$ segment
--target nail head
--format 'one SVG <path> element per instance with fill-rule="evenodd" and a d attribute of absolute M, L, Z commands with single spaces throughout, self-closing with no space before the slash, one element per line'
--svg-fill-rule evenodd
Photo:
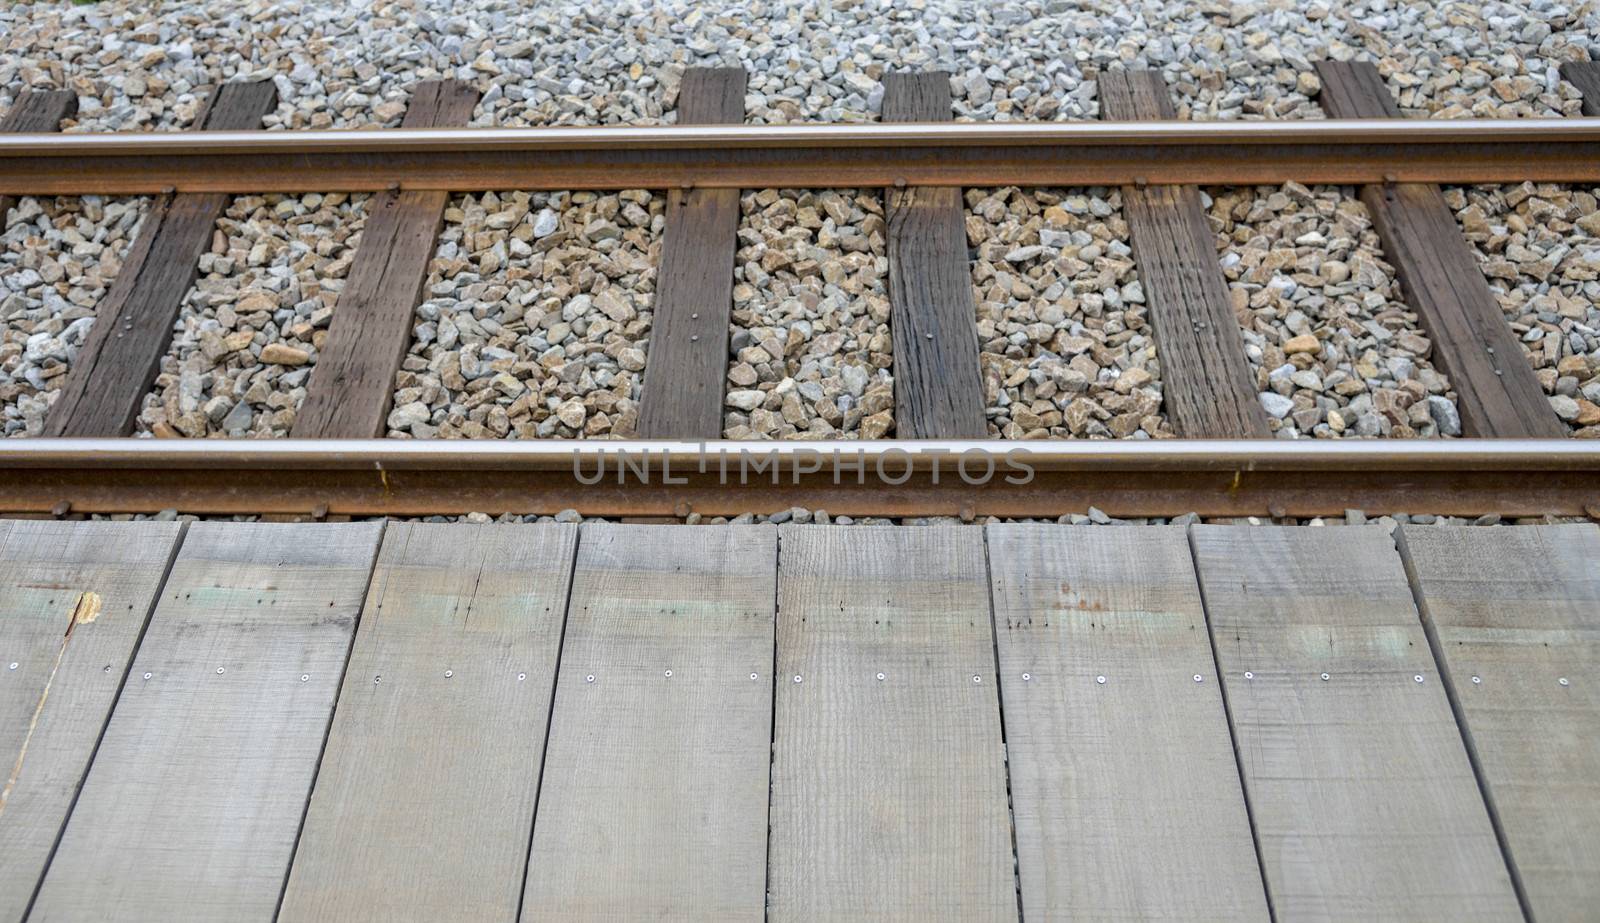
<path fill-rule="evenodd" d="M 1193 678 L 1194 682 L 1199 683 L 1203 682 L 1203 674 L 1194 674 Z"/>
<path fill-rule="evenodd" d="M 876 679 L 879 681 L 884 681 L 886 678 L 886 674 L 882 672 L 878 672 L 876 675 Z"/>
<path fill-rule="evenodd" d="M 299 680 L 303 683 L 308 682 L 310 678 L 308 674 L 302 674 Z"/>
<path fill-rule="evenodd" d="M 588 675 L 586 675 L 585 680 L 588 683 L 595 683 L 595 677 L 592 673 Z"/>
<path fill-rule="evenodd" d="M 1254 676 L 1253 671 L 1246 671 L 1243 676 L 1248 680 L 1253 680 Z"/>
<path fill-rule="evenodd" d="M 1106 677 L 1103 675 L 1097 675 L 1095 679 L 1097 684 L 1106 684 Z"/>
<path fill-rule="evenodd" d="M 1424 682 L 1424 677 L 1420 674 L 1416 674 L 1413 678 L 1415 682 L 1420 684 Z"/>
<path fill-rule="evenodd" d="M 1472 683 L 1477 684 L 1481 684 L 1481 677 L 1476 675 L 1471 677 Z"/>
<path fill-rule="evenodd" d="M 1021 675 L 1024 682 L 1028 682 L 1026 681 L 1031 681 L 1031 674 L 1026 672 Z"/>
<path fill-rule="evenodd" d="M 1558 681 L 1561 686 L 1569 686 L 1569 680 L 1565 677 L 1561 677 Z"/>
<path fill-rule="evenodd" d="M 220 675 L 225 673 L 225 667 L 218 667 L 215 672 Z"/>
<path fill-rule="evenodd" d="M 801 675 L 795 674 L 792 681 L 796 684 L 802 683 L 803 679 Z"/>

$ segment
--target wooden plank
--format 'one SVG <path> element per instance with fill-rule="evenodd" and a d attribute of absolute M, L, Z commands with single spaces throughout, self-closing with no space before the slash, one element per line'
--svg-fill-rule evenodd
<path fill-rule="evenodd" d="M 1600 898 L 1600 724 L 1600 531 L 1592 523 L 1517 528 L 1405 527 L 1401 544 L 1433 648 L 1443 673 L 1529 917 L 1540 920 L 1590 919 Z"/>
<path fill-rule="evenodd" d="M 292 920 L 513 919 L 520 901 L 577 531 L 575 526 L 394 523 L 387 528 L 279 915 Z"/>
<path fill-rule="evenodd" d="M 1381 526 L 1330 529 L 1220 526 L 1196 526 L 1190 534 L 1270 902 L 1277 918 L 1519 920 L 1522 914 L 1392 540 Z"/>
<path fill-rule="evenodd" d="M 1581 110 L 1584 116 L 1600 116 L 1600 62 L 1588 61 L 1570 61 L 1561 64 L 1561 73 L 1564 78 L 1575 86 L 1582 93 Z"/>
<path fill-rule="evenodd" d="M 1108 530 L 1020 524 L 987 526 L 1022 908 L 1027 919 L 1112 920 L 1268 920 L 1267 903 L 1184 527 Z"/>
<path fill-rule="evenodd" d="M 104 437 L 129 435 L 169 345 L 182 300 L 198 276 L 198 260 L 211 245 L 216 224 L 230 197 L 216 192 L 160 195 L 152 204 L 112 286 L 96 309 L 96 320 L 45 421 L 45 436 Z M 215 91 L 195 123 L 196 130 L 242 130 L 259 128 L 262 117 L 276 106 L 276 89 L 270 80 L 225 83 Z"/>
<path fill-rule="evenodd" d="M 1372 216 L 1388 260 L 1394 265 L 1407 297 L 1433 343 L 1432 361 L 1449 379 L 1456 392 L 1463 428 L 1467 436 L 1510 438 L 1560 438 L 1569 435 L 1568 427 L 1555 415 L 1453 215 L 1437 185 L 1410 183 L 1361 186 L 1360 197 Z M 1369 63 L 1320 61 L 1315 65 L 1323 87 L 1318 101 L 1333 118 L 1396 118 L 1400 113 L 1375 67 Z"/>
<path fill-rule="evenodd" d="M 1272 434 L 1262 409 L 1218 258 L 1216 237 L 1208 224 L 1196 186 L 1122 186 L 1121 194 L 1131 242 L 1161 359 L 1164 409 L 1178 436 L 1197 438 L 1266 438 Z M 1177 118 L 1165 82 L 1157 71 L 1103 72 L 1098 79 L 1102 118 L 1121 120 L 1169 120 Z"/>
<path fill-rule="evenodd" d="M 76 93 L 69 90 L 23 90 L 16 96 L 12 105 L 0 119 L 0 133 L 38 133 L 59 131 L 61 121 L 76 114 L 78 103 Z M 10 209 L 16 207 L 16 196 L 0 194 L 0 231 L 5 227 Z"/>
<path fill-rule="evenodd" d="M 648 358 L 637 432 L 642 438 L 721 439 L 723 431 L 723 403 L 727 372 L 734 263 L 740 214 L 739 189 L 675 189 L 669 191 Z M 741 68 L 690 68 L 685 72 L 679 93 L 678 124 L 743 123 L 747 73 Z"/>
<path fill-rule="evenodd" d="M 175 550 L 182 527 L 175 523 L 56 522 L 0 520 L 0 920 L 23 919 L 83 780 Z"/>
<path fill-rule="evenodd" d="M 859 919 L 1016 919 L 1018 915 L 984 549 L 978 529 L 789 525 L 780 533 L 778 664 L 771 815 L 769 911 L 772 920 Z"/>
<path fill-rule="evenodd" d="M 976 305 L 969 265 L 962 190 L 958 187 L 901 187 L 885 189 L 888 262 L 896 404 L 896 434 L 903 438 L 982 438 L 987 435 L 976 324 Z M 947 121 L 953 117 L 948 73 L 936 72 L 885 74 L 882 120 L 886 122 Z"/>
<path fill-rule="evenodd" d="M 279 903 L 383 524 L 303 525 L 198 522 L 190 526 L 29 919 L 34 921 L 101 918 L 110 911 L 123 920 L 271 919 Z"/>
<path fill-rule="evenodd" d="M 715 528 L 590 524 L 581 533 L 528 869 L 522 919 L 762 919 L 766 870 L 776 552 L 776 531 L 769 526 Z"/>
<path fill-rule="evenodd" d="M 450 195 L 444 191 L 387 191 L 375 195 L 368 201 L 366 222 L 353 264 L 336 303 L 329 333 L 308 381 L 306 397 L 290 430 L 294 438 L 377 438 L 384 435 L 400 366 L 411 345 L 416 307 L 420 301 Z M 401 128 L 437 128 L 466 126 L 481 94 L 468 82 L 449 79 L 421 81 L 415 89 Z"/>

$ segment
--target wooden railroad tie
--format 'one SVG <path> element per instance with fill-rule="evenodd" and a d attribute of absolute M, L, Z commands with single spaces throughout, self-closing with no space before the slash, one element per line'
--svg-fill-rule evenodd
<path fill-rule="evenodd" d="M 1452 383 L 1465 435 L 1504 438 L 1561 438 L 1570 432 L 1551 408 L 1518 341 L 1513 334 L 1437 184 L 1389 183 L 1363 185 L 1359 196 L 1372 215 L 1387 260 L 1395 266 L 1406 295 L 1434 344 L 1434 362 Z M 1323 87 L 1318 100 L 1333 118 L 1400 118 L 1399 109 L 1373 65 L 1362 62 L 1320 61 L 1315 65 Z"/>
<path fill-rule="evenodd" d="M 328 335 L 308 381 L 305 400 L 289 433 L 295 438 L 377 438 L 384 435 L 398 372 L 412 341 L 414 315 L 423 293 L 450 193 L 440 191 L 406 191 L 397 189 L 376 194 L 368 203 L 366 226 L 345 286 L 339 294 Z M 467 126 L 480 95 L 469 83 L 455 79 L 424 81 L 417 86 L 403 122 L 405 129 Z"/>
<path fill-rule="evenodd" d="M 641 438 L 714 439 L 722 437 L 734 266 L 740 210 L 739 189 L 669 189 L 667 209 L 637 433 Z M 741 68 L 691 68 L 683 74 L 678 101 L 678 124 L 743 123 L 744 97 L 748 74 Z"/>
<path fill-rule="evenodd" d="M 67 437 L 106 437 L 131 435 L 145 396 L 155 380 L 183 300 L 198 276 L 198 260 L 211 244 L 217 221 L 231 197 L 223 193 L 171 193 L 160 196 L 149 210 L 114 282 L 96 309 L 96 321 L 46 418 L 43 435 Z M 195 121 L 196 130 L 240 130 L 260 128 L 262 117 L 274 108 L 278 96 L 271 80 L 226 83 L 216 89 Z"/>
<path fill-rule="evenodd" d="M 1165 411 L 1178 436 L 1197 438 L 1265 438 L 1271 434 L 1261 406 L 1217 254 L 1216 239 L 1206 219 L 1197 187 L 1190 185 L 1122 186 L 1122 199 L 1139 276 L 1144 289 L 1161 362 Z M 1176 119 L 1164 79 L 1155 71 L 1104 72 L 1098 77 L 1102 117 L 1120 120 Z"/>

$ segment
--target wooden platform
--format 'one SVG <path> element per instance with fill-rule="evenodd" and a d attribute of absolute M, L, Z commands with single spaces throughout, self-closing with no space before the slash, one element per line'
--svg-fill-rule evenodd
<path fill-rule="evenodd" d="M 1600 900 L 1600 534 L 1596 526 L 1339 528 L 985 526 L 969 527 L 117 523 L 0 521 L 0 920 L 878 919 L 1582 919 Z"/>

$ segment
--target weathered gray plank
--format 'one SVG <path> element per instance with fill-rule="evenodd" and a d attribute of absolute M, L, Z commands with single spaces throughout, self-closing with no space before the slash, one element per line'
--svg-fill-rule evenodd
<path fill-rule="evenodd" d="M 1600 62 L 1590 61 L 1569 61 L 1561 64 L 1561 75 L 1580 90 L 1582 97 L 1582 113 L 1586 116 L 1600 116 Z"/>
<path fill-rule="evenodd" d="M 718 439 L 722 436 L 724 390 L 727 372 L 734 264 L 740 210 L 738 189 L 694 189 L 669 191 L 648 358 L 637 432 L 643 438 Z M 742 123 L 747 73 L 741 68 L 689 68 L 683 76 L 678 103 L 679 124 Z"/>
<path fill-rule="evenodd" d="M 0 133 L 37 133 L 58 131 L 62 120 L 70 117 L 76 113 L 78 102 L 75 92 L 68 90 L 22 90 L 0 120 Z M 0 195 L 0 230 L 4 229 L 10 210 L 16 206 L 16 196 Z"/>
<path fill-rule="evenodd" d="M 376 438 L 384 435 L 398 371 L 411 343 L 415 313 L 426 279 L 450 194 L 437 191 L 389 191 L 374 196 L 368 203 L 366 224 L 345 287 L 340 291 L 327 339 L 308 382 L 306 397 L 290 432 L 295 438 Z M 402 128 L 440 128 L 468 125 L 480 94 L 465 80 L 424 80 L 415 88 Z"/>
<path fill-rule="evenodd" d="M 276 910 L 313 780 L 382 527 L 380 523 L 291 525 L 198 522 L 190 525 L 30 917 L 31 921 L 94 919 L 113 913 L 120 920 L 270 920 Z"/>
<path fill-rule="evenodd" d="M 114 282 L 96 310 L 96 320 L 45 421 L 44 436 L 108 437 L 131 434 L 144 397 L 157 376 L 161 358 L 165 355 L 182 301 L 198 275 L 198 260 L 211 243 L 217 221 L 230 198 L 223 193 L 188 193 L 158 197 L 145 217 Z M 225 83 L 213 93 L 195 124 L 196 130 L 239 130 L 259 128 L 261 119 L 276 104 L 276 91 L 271 80 Z"/>
<path fill-rule="evenodd" d="M 729 527 L 585 525 L 581 534 L 530 856 L 522 919 L 761 919 L 765 878 L 770 747 L 776 536 L 771 526 Z"/>
<path fill-rule="evenodd" d="M 892 187 L 885 190 L 888 258 L 896 405 L 895 433 L 903 438 L 983 438 L 987 433 L 981 378 L 975 302 L 969 265 L 961 188 L 954 187 Z M 936 72 L 885 74 L 882 121 L 947 121 L 953 118 L 948 73 Z"/>
<path fill-rule="evenodd" d="M 1198 438 L 1265 438 L 1271 433 L 1260 404 L 1217 254 L 1216 239 L 1206 219 L 1196 186 L 1123 186 L 1121 192 L 1131 240 L 1160 353 L 1164 407 L 1177 435 Z M 1121 120 L 1176 119 L 1165 82 L 1157 71 L 1102 72 L 1098 79 L 1102 118 Z"/>
<path fill-rule="evenodd" d="M 780 535 L 778 662 L 771 815 L 769 911 L 772 920 L 859 919 L 1015 919 L 1018 915 L 984 551 L 981 532 L 963 528 L 788 526 Z"/>
<path fill-rule="evenodd" d="M 1470 436 L 1513 438 L 1561 438 L 1570 432 L 1554 413 L 1488 285 L 1466 239 L 1436 185 L 1403 183 L 1362 186 L 1361 199 L 1373 216 L 1387 259 L 1394 264 L 1407 297 L 1433 342 L 1433 360 L 1454 386 L 1464 430 Z M 1364 62 L 1320 61 L 1315 65 L 1323 87 L 1318 100 L 1333 118 L 1379 118 L 1399 116 L 1398 109 L 1374 66 Z"/>
<path fill-rule="evenodd" d="M 387 528 L 280 912 L 289 920 L 511 919 L 520 902 L 577 528 L 563 525 L 481 525 L 394 523 Z"/>
<path fill-rule="evenodd" d="M 1266 920 L 1269 913 L 1185 531 L 1181 526 L 1110 530 L 1041 525 L 992 525 L 987 528 L 1023 916 L 1031 920 Z"/>
<path fill-rule="evenodd" d="M 1530 916 L 1540 921 L 1591 919 L 1600 903 L 1600 530 L 1589 524 L 1496 529 L 1406 526 L 1401 543 L 1433 647 L 1449 686 L 1471 752 Z"/>
<path fill-rule="evenodd" d="M 1383 527 L 1304 528 L 1197 526 L 1191 538 L 1271 905 L 1278 919 L 1514 920 L 1522 918 L 1507 870 L 1392 540 Z"/>
<path fill-rule="evenodd" d="M 174 523 L 121 523 L 0 520 L 0 920 L 21 920 L 33 896 L 84 777 L 177 544 L 182 527 Z"/>

